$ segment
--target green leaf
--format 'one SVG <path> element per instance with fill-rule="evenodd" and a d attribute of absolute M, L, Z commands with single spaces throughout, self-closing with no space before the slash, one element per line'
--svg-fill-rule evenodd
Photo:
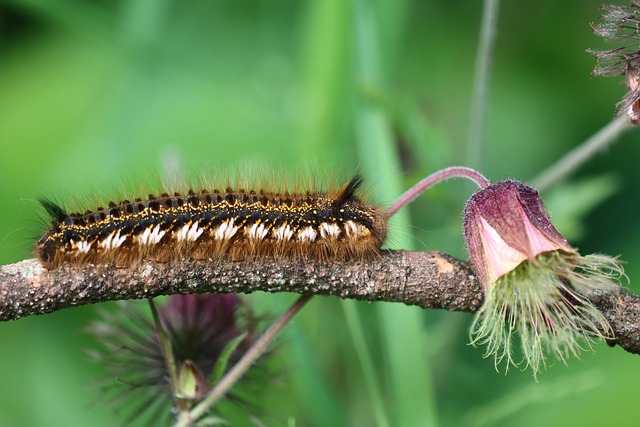
<path fill-rule="evenodd" d="M 244 334 L 240 335 L 229 342 L 220 355 L 219 359 L 217 361 L 211 376 L 211 384 L 215 385 L 221 380 L 225 372 L 226 372 L 229 360 L 232 354 L 238 346 L 244 339 L 248 333 L 245 332 Z"/>

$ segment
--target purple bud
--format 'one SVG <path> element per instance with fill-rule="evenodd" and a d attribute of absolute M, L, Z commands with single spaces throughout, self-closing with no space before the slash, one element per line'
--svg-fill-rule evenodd
<path fill-rule="evenodd" d="M 518 336 L 523 359 L 536 375 L 546 364 L 546 356 L 550 355 L 564 362 L 568 354 L 576 354 L 582 349 L 590 349 L 593 338 L 611 338 L 611 329 L 607 320 L 590 301 L 587 295 L 616 286 L 616 281 L 625 274 L 616 259 L 601 255 L 581 256 L 554 227 L 536 190 L 520 182 L 508 180 L 487 187 L 474 194 L 466 204 L 464 219 L 464 236 L 477 275 L 485 290 L 485 301 L 475 317 L 471 327 L 471 344 L 487 344 L 486 356 L 494 355 L 496 367 L 505 359 L 508 365 L 520 366 L 513 356 L 514 350 L 513 334 Z"/>
<path fill-rule="evenodd" d="M 535 263 L 535 257 L 542 253 L 559 250 L 575 252 L 565 239 L 554 227 L 536 190 L 520 182 L 508 180 L 490 186 L 474 194 L 466 204 L 464 216 L 464 235 L 471 258 L 481 283 L 486 287 L 498 280 L 503 275 L 513 270 L 524 260 L 529 260 Z"/>
<path fill-rule="evenodd" d="M 170 410 L 176 399 L 188 406 L 192 406 L 202 399 L 207 391 L 215 385 L 211 383 L 216 365 L 227 346 L 239 336 L 245 336 L 228 356 L 227 365 L 232 367 L 257 339 L 257 319 L 237 294 L 203 294 L 199 295 L 174 295 L 168 298 L 167 303 L 158 310 L 159 317 L 171 345 L 177 376 L 177 385 L 173 386 L 158 333 L 153 322 L 135 307 L 133 302 L 122 302 L 115 313 L 103 311 L 102 320 L 93 324 L 91 330 L 103 348 L 92 353 L 108 370 L 110 379 L 105 378 L 106 400 L 118 402 L 120 412 L 125 414 L 125 425 L 137 418 L 148 416 L 154 420 L 153 425 L 158 425 L 162 417 L 173 417 Z M 236 387 L 246 387 L 247 383 L 261 384 L 265 373 L 261 364 L 257 366 L 256 375 L 247 375 Z M 239 402 L 250 412 L 250 406 L 244 395 L 232 389 L 228 395 L 232 401 Z"/>
<path fill-rule="evenodd" d="M 190 360 L 206 375 L 210 374 L 218 358 L 228 343 L 244 332 L 238 325 L 238 310 L 243 303 L 237 294 L 192 294 L 187 295 L 174 295 L 170 297 L 168 302 L 160 311 L 160 316 L 171 340 L 177 362 Z M 254 335 L 249 335 L 245 344 L 237 349 L 239 354 L 248 347 Z"/>

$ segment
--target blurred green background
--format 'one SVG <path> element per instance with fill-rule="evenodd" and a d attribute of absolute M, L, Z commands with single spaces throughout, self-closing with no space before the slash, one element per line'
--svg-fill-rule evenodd
<path fill-rule="evenodd" d="M 0 0 L 0 264 L 12 263 L 31 256 L 31 243 L 43 228 L 37 197 L 51 196 L 71 204 L 137 180 L 172 167 L 217 176 L 241 168 L 301 170 L 312 167 L 327 176 L 361 170 L 366 176 L 373 200 L 386 205 L 421 177 L 447 165 L 468 163 L 467 140 L 474 65 L 482 6 L 482 1 L 368 1 L 362 0 L 158 1 Z M 267 392 L 259 415 L 266 425 L 325 426 L 496 426 L 637 425 L 640 358 L 599 344 L 595 352 L 552 367 L 535 382 L 529 372 L 497 373 L 481 350 L 467 346 L 470 315 L 379 303 L 342 302 L 336 298 L 315 298 L 287 329 L 278 348 L 279 364 L 286 367 L 286 375 Z M 535 2 L 503 2 L 500 12 L 486 127 L 486 150 L 481 169 L 493 181 L 509 177 L 528 180 L 610 121 L 624 89 L 621 80 L 589 78 L 594 62 L 584 49 L 606 47 L 589 29 L 600 13 L 598 0 L 542 0 Z M 92 384 L 103 372 L 83 355 L 92 340 L 80 331 L 97 316 L 91 306 L 0 324 L 0 426 L 109 426 L 119 422 Z M 640 292 L 640 228 L 638 224 L 639 134 L 632 131 L 569 180 L 543 194 L 557 226 L 582 253 L 599 252 L 623 255 L 633 291 Z M 463 259 L 467 257 L 460 232 L 462 206 L 473 187 L 463 182 L 447 182 L 420 198 L 393 222 L 388 246 L 420 250 L 444 250 Z M 279 313 L 295 299 L 292 295 L 255 294 L 247 298 L 264 312 Z"/>

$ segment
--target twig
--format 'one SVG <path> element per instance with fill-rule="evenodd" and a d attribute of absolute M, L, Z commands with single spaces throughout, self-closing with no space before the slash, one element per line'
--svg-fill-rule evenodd
<path fill-rule="evenodd" d="M 360 300 L 398 302 L 422 307 L 471 312 L 477 311 L 483 302 L 482 289 L 468 264 L 440 252 L 385 251 L 382 255 L 371 261 L 290 262 L 283 263 L 268 259 L 246 262 L 209 262 L 189 260 L 166 264 L 143 260 L 136 267 L 121 269 L 106 265 L 63 266 L 51 271 L 45 269 L 34 259 L 0 267 L 0 321 L 15 319 L 25 316 L 52 312 L 64 308 L 113 300 L 150 298 L 161 295 L 199 293 L 245 293 L 257 291 L 276 292 L 290 292 L 315 295 L 332 295 Z M 610 344 L 617 344 L 632 353 L 640 354 L 640 297 L 621 289 L 589 297 L 608 319 L 616 337 Z"/>

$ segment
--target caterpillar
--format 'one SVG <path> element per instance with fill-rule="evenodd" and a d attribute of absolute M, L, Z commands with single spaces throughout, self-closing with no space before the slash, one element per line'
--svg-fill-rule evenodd
<path fill-rule="evenodd" d="M 56 203 L 46 199 L 39 200 L 51 219 L 51 226 L 35 245 L 34 253 L 46 268 L 53 269 L 67 263 L 110 263 L 123 268 L 142 259 L 149 259 L 165 262 L 187 256 L 196 259 L 225 259 L 236 261 L 268 256 L 297 258 L 330 259 L 368 258 L 378 253 L 386 235 L 386 217 L 377 206 L 365 203 L 357 194 L 362 182 L 361 176 L 357 175 L 338 191 L 299 193 L 237 190 L 227 187 L 225 191 L 190 190 L 186 193 L 162 194 L 157 197 L 151 195 L 146 199 L 124 200 L 118 204 L 111 202 L 107 207 L 81 213 L 68 213 Z"/>

